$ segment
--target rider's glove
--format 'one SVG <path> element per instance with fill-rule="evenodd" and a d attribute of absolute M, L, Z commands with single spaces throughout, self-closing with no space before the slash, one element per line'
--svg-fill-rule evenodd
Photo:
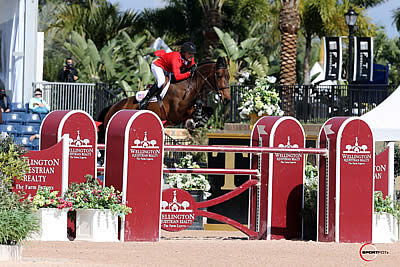
<path fill-rule="evenodd" d="M 195 64 L 190 67 L 190 72 L 191 76 L 193 76 L 197 69 L 197 64 Z"/>

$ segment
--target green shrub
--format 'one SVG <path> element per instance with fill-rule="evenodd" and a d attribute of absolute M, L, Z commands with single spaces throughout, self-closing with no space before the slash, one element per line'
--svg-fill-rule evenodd
<path fill-rule="evenodd" d="M 0 136 L 0 173 L 2 174 L 2 178 L 6 184 L 11 182 L 13 178 L 16 179 L 21 179 L 28 170 L 28 164 L 26 160 L 21 156 L 25 154 L 26 150 L 18 146 L 13 143 L 13 139 L 10 137 Z"/>
<path fill-rule="evenodd" d="M 26 201 L 21 201 L 22 195 L 12 192 L 12 179 L 21 179 L 27 170 L 28 166 L 26 161 L 22 157 L 25 152 L 25 150 L 14 144 L 12 138 L 5 136 L 0 136 L 0 244 L 14 245 L 19 243 L 28 237 L 33 232 L 37 231 L 39 226 L 38 219 L 33 213 L 32 205 Z"/>
<path fill-rule="evenodd" d="M 12 209 L 0 208 L 0 244 L 11 245 L 20 244 L 24 240 L 29 237 L 31 233 L 36 232 L 39 228 L 39 221 L 36 215 L 30 210 L 19 208 Z"/>

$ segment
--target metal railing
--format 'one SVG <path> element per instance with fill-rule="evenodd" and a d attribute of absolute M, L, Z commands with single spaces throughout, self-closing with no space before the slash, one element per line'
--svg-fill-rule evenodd
<path fill-rule="evenodd" d="M 73 110 L 77 109 L 85 111 L 96 119 L 103 109 L 115 103 L 125 96 L 122 89 L 100 83 L 95 84 L 93 83 L 72 83 L 50 82 L 36 82 L 32 84 L 33 89 L 38 88 L 42 89 L 43 93 L 43 98 L 50 106 L 51 110 Z"/>
<path fill-rule="evenodd" d="M 325 121 L 329 118 L 335 116 L 359 116 L 364 114 L 379 104 L 389 96 L 399 85 L 353 85 L 334 85 L 330 86 L 314 85 L 274 86 L 275 90 L 279 92 L 282 100 L 282 92 L 290 88 L 293 92 L 291 99 L 295 117 L 303 122 L 320 123 Z M 52 110 L 61 109 L 77 109 L 84 110 L 96 119 L 98 118 L 102 110 L 109 106 L 126 97 L 133 95 L 136 91 L 132 91 L 127 92 L 120 88 L 104 84 L 72 83 L 42 82 L 33 83 L 33 88 L 41 88 L 43 91 L 43 98 L 50 106 Z M 211 125 L 215 128 L 222 128 L 225 122 L 244 122 L 245 120 L 240 118 L 240 112 L 238 109 L 242 102 L 241 96 L 244 91 L 251 89 L 252 85 L 244 86 L 231 86 L 231 102 L 226 106 L 219 102 L 215 102 L 212 95 L 207 99 L 207 105 L 214 107 L 214 115 L 211 119 Z M 288 107 L 283 102 L 281 106 L 284 111 L 287 111 Z"/>
<path fill-rule="evenodd" d="M 361 116 L 375 107 L 385 100 L 399 85 L 355 85 L 339 85 L 325 86 L 321 85 L 283 86 L 275 86 L 274 88 L 280 95 L 282 100 L 282 92 L 286 90 L 290 87 L 294 93 L 291 99 L 294 109 L 295 117 L 300 120 L 306 123 L 321 123 L 334 116 Z M 224 112 L 220 111 L 213 116 L 218 116 L 226 122 L 240 122 L 247 121 L 240 118 L 238 108 L 241 104 L 241 94 L 253 86 L 231 86 L 231 102 Z M 282 110 L 288 111 L 288 108 L 282 101 L 281 106 Z"/>
<path fill-rule="evenodd" d="M 51 110 L 69 110 L 78 109 L 83 110 L 93 116 L 94 112 L 94 107 L 93 102 L 95 91 L 96 84 L 84 83 L 69 83 L 47 82 L 37 82 L 33 84 L 33 88 L 41 88 L 43 92 L 43 98 L 50 106 Z"/>
<path fill-rule="evenodd" d="M 174 168 L 174 163 L 179 163 L 181 158 L 185 157 L 188 153 L 186 152 L 175 152 L 165 151 L 164 154 L 164 164 L 170 168 Z M 190 140 L 186 139 L 175 139 L 168 135 L 169 134 L 164 133 L 164 144 L 167 145 L 188 145 L 190 144 Z"/>
<path fill-rule="evenodd" d="M 361 85 L 353 84 L 351 85 L 340 85 L 326 86 L 320 85 L 296 86 L 292 86 L 294 94 L 291 99 L 294 110 L 295 117 L 304 122 L 319 123 L 323 122 L 332 117 L 337 116 L 360 116 L 371 110 L 385 100 L 399 85 Z M 275 86 L 276 90 L 282 95 L 282 92 L 290 86 Z M 282 103 L 282 109 L 286 112 L 289 108 Z"/>

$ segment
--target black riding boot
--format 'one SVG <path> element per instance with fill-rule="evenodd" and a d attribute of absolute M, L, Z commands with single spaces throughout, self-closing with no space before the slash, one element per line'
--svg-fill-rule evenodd
<path fill-rule="evenodd" d="M 158 92 L 160 88 L 157 87 L 157 84 L 154 84 L 149 90 L 146 95 L 139 103 L 139 108 L 140 110 L 147 109 L 148 103 L 149 100 Z"/>
<path fill-rule="evenodd" d="M 192 117 L 193 117 L 193 118 L 196 123 L 200 121 L 202 118 L 202 103 L 200 99 L 197 99 L 195 103 L 195 110 Z"/>

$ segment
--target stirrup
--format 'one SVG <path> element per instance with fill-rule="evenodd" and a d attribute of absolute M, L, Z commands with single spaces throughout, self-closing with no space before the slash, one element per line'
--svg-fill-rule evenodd
<path fill-rule="evenodd" d="M 148 92 L 146 96 L 139 102 L 139 110 L 142 110 L 147 109 L 148 104 L 150 99 L 151 99 L 150 92 Z"/>
<path fill-rule="evenodd" d="M 148 99 L 147 101 L 144 97 L 144 99 L 141 99 L 143 100 L 139 102 L 139 110 L 143 110 L 147 109 L 148 103 Z"/>

